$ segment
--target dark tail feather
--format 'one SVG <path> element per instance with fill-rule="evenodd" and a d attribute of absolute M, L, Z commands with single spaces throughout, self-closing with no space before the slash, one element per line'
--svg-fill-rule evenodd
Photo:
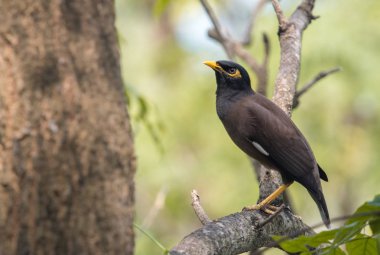
<path fill-rule="evenodd" d="M 309 192 L 313 199 L 316 203 L 320 212 L 322 219 L 327 228 L 330 228 L 330 222 L 329 213 L 327 207 L 322 191 L 315 192 L 313 191 L 309 191 Z"/>
<path fill-rule="evenodd" d="M 328 178 L 326 173 L 324 171 L 319 165 L 318 163 L 318 167 L 320 178 L 325 181 L 328 182 Z"/>

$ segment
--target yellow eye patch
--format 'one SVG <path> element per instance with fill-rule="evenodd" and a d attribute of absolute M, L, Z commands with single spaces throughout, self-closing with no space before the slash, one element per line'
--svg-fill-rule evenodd
<path fill-rule="evenodd" d="M 230 73 L 225 71 L 225 73 L 229 76 L 233 78 L 242 78 L 242 77 L 240 72 L 237 68 L 234 73 Z"/>

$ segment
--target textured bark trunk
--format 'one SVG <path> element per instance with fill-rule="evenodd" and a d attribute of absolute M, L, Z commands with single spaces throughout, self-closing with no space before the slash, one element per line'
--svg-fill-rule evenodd
<path fill-rule="evenodd" d="M 0 0 L 0 254 L 133 254 L 133 179 L 135 168 L 132 139 L 120 71 L 116 32 L 114 26 L 114 6 L 112 1 L 79 0 L 75 1 L 45 0 Z"/>

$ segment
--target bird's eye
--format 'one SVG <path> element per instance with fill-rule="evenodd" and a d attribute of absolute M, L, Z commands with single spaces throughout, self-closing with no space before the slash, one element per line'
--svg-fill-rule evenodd
<path fill-rule="evenodd" d="M 230 68 L 226 71 L 231 74 L 237 73 L 236 72 L 236 68 Z"/>

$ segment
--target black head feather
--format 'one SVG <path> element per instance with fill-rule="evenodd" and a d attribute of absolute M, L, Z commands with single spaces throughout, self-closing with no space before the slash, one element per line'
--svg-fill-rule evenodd
<path fill-rule="evenodd" d="M 225 60 L 221 60 L 216 62 L 216 63 L 219 68 L 215 68 L 216 78 L 217 82 L 218 90 L 227 90 L 248 91 L 252 91 L 250 79 L 248 74 L 246 70 L 240 65 L 236 63 L 229 61 Z"/>

